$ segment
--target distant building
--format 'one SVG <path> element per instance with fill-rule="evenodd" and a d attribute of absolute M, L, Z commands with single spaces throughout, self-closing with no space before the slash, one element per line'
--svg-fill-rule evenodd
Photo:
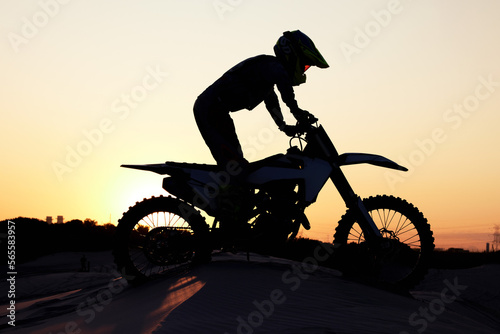
<path fill-rule="evenodd" d="M 46 223 L 48 224 L 52 224 L 52 216 L 47 216 L 46 219 Z"/>
<path fill-rule="evenodd" d="M 64 223 L 63 216 L 57 216 L 57 224 L 62 224 Z"/>
<path fill-rule="evenodd" d="M 495 232 L 493 234 L 492 250 L 493 251 L 499 251 L 500 247 L 500 227 L 499 225 L 495 225 L 494 228 Z"/>

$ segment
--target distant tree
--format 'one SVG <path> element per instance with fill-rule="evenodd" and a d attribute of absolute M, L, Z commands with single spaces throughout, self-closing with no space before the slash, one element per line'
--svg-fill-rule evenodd
<path fill-rule="evenodd" d="M 47 240 L 48 232 L 48 224 L 44 221 L 34 218 L 19 217 L 9 220 L 15 222 L 16 244 L 16 263 L 21 263 L 34 258 L 38 256 L 43 255 L 45 251 L 44 246 L 45 240 Z M 0 233 L 4 234 L 7 233 L 7 224 L 2 223 L 0 227 Z M 6 260 L 7 253 L 6 248 L 1 250 L 1 251 Z M 1 247 L 6 247 L 7 243 L 2 242 Z"/>
<path fill-rule="evenodd" d="M 16 263 L 22 263 L 31 260 L 43 255 L 59 252 L 70 251 L 94 251 L 109 250 L 112 245 L 112 241 L 116 226 L 110 223 L 99 226 L 96 221 L 88 218 L 83 221 L 78 219 L 74 219 L 61 224 L 49 224 L 45 221 L 33 218 L 17 217 L 19 218 L 8 219 L 16 223 Z M 0 221 L 0 254 L 0 264 L 7 264 L 7 257 L 6 238 L 2 238 L 7 232 L 8 220 Z"/>
<path fill-rule="evenodd" d="M 83 221 L 78 219 L 74 219 L 72 220 L 71 220 L 65 223 L 65 225 L 70 226 L 75 226 L 75 227 L 79 226 L 83 226 Z"/>
<path fill-rule="evenodd" d="M 136 228 L 139 233 L 142 234 L 147 234 L 149 230 L 149 227 L 144 225 L 138 225 Z"/>
<path fill-rule="evenodd" d="M 117 227 L 113 224 L 111 223 L 107 223 L 103 225 L 104 230 L 107 232 L 114 232 L 116 228 Z"/>
<path fill-rule="evenodd" d="M 17 222 L 15 223 L 28 224 L 41 224 L 46 225 L 48 224 L 44 221 L 36 218 L 18 217 L 10 220 Z"/>
<path fill-rule="evenodd" d="M 97 221 L 87 218 L 86 218 L 83 223 L 83 225 L 87 228 L 89 228 L 94 227 L 98 225 Z"/>

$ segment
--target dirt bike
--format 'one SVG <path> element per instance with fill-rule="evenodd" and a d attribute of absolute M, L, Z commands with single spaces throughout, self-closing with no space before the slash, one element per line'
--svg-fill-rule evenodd
<path fill-rule="evenodd" d="M 277 154 L 249 164 L 245 169 L 245 186 L 247 191 L 238 193 L 244 198 L 239 202 L 238 214 L 243 216 L 245 222 L 245 235 L 256 244 L 280 245 L 295 238 L 300 228 L 310 229 L 310 223 L 303 211 L 314 202 L 327 181 L 331 180 L 339 192 L 347 207 L 347 211 L 341 218 L 334 234 L 333 243 L 337 254 L 350 254 L 341 258 L 341 268 L 347 272 L 368 275 L 376 281 L 407 289 L 418 283 L 426 274 L 430 256 L 434 248 L 433 234 L 427 221 L 418 209 L 401 198 L 383 195 L 362 199 L 356 195 L 342 171 L 341 166 L 365 163 L 406 172 L 405 167 L 379 155 L 359 153 L 349 153 L 339 154 L 323 127 L 314 121 L 297 123 L 289 148 L 285 154 Z M 118 269 L 130 283 L 141 283 L 155 276 L 178 272 L 196 263 L 209 261 L 212 250 L 222 246 L 226 234 L 220 223 L 223 207 L 220 197 L 231 187 L 230 179 L 242 171 L 236 163 L 223 170 L 215 165 L 173 162 L 156 164 L 138 165 L 121 165 L 127 168 L 149 171 L 168 176 L 163 181 L 163 187 L 170 195 L 145 199 L 130 208 L 119 221 L 115 234 L 114 256 Z M 210 227 L 206 221 L 206 216 L 214 217 Z"/>

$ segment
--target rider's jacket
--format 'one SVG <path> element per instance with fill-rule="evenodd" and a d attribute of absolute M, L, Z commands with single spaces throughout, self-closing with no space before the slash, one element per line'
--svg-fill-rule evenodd
<path fill-rule="evenodd" d="M 278 98 L 274 90 L 274 86 L 276 85 L 283 101 L 292 111 L 298 108 L 293 89 L 291 80 L 288 73 L 282 64 L 276 57 L 268 55 L 260 55 L 245 60 L 237 64 L 225 73 L 202 93 L 198 98 L 210 104 L 215 103 L 218 107 L 230 112 L 245 109 L 252 110 L 263 101 L 274 119 L 278 124 L 283 121 Z"/>

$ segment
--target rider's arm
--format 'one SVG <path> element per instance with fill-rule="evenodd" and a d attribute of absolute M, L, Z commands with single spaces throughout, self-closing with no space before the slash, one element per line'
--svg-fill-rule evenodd
<path fill-rule="evenodd" d="M 294 95 L 293 88 L 288 82 L 284 80 L 283 82 L 279 82 L 276 84 L 281 94 L 283 102 L 289 107 L 292 114 L 298 122 L 313 123 L 309 121 L 315 119 L 313 115 L 306 111 L 299 108 L 296 100 Z M 279 128 L 284 131 L 282 127 Z"/>
<path fill-rule="evenodd" d="M 292 113 L 295 111 L 299 109 L 297 101 L 295 100 L 295 96 L 293 88 L 289 81 L 287 74 L 285 72 L 285 75 L 281 76 L 278 77 L 278 82 L 277 80 L 276 85 L 280 93 L 281 97 L 283 101 L 288 107 Z"/>
<path fill-rule="evenodd" d="M 285 70 L 281 66 L 281 71 L 275 70 L 275 75 L 276 85 L 281 95 L 283 102 L 289 107 L 291 112 L 297 121 L 311 124 L 317 120 L 314 116 L 307 111 L 300 109 L 295 98 L 294 90 L 288 75 Z"/>
<path fill-rule="evenodd" d="M 277 61 L 270 63 L 268 75 L 272 76 L 272 80 L 275 85 L 280 93 L 282 101 L 286 104 L 291 111 L 298 109 L 298 105 L 295 99 L 295 95 L 291 80 L 286 70 L 281 63 Z"/>
<path fill-rule="evenodd" d="M 269 112 L 281 131 L 285 132 L 286 135 L 291 136 L 295 136 L 296 132 L 295 126 L 291 126 L 286 124 L 284 120 L 283 115 L 281 111 L 278 98 L 274 90 L 265 98 L 264 102 Z"/>
<path fill-rule="evenodd" d="M 284 118 L 280 108 L 279 101 L 277 96 L 273 89 L 270 93 L 264 100 L 265 105 L 271 116 L 275 122 L 278 127 L 279 127 L 281 131 L 285 125 Z"/>

